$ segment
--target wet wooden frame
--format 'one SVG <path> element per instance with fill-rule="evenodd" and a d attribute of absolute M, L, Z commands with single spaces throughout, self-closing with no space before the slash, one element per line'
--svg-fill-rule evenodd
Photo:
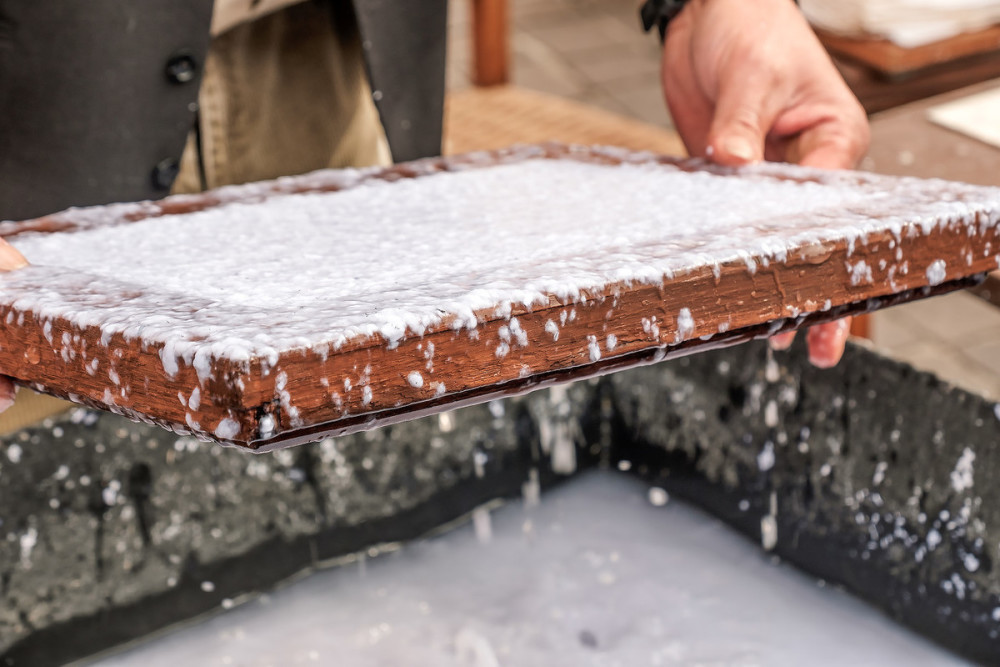
<path fill-rule="evenodd" d="M 906 226 L 898 233 L 871 233 L 863 243 L 836 242 L 802 245 L 780 263 L 754 257 L 760 268 L 750 272 L 743 258 L 717 267 L 705 265 L 655 284 L 611 283 L 570 303 L 551 296 L 545 305 L 499 313 L 494 309 L 479 311 L 476 331 L 456 329 L 447 318 L 421 335 L 409 334 L 394 347 L 378 336 L 352 340 L 330 355 L 307 349 L 284 349 L 274 367 L 283 370 L 288 382 L 279 388 L 277 376 L 263 360 L 253 359 L 248 368 L 226 360 L 215 361 L 211 378 L 201 384 L 194 368 L 182 365 L 172 377 L 165 372 L 157 344 L 115 336 L 103 342 L 98 328 L 77 329 L 66 320 L 48 321 L 50 329 L 32 312 L 12 312 L 10 295 L 0 294 L 0 319 L 8 322 L 0 352 L 0 370 L 23 384 L 47 393 L 229 444 L 263 451 L 370 428 L 545 386 L 748 340 L 975 284 L 997 264 L 1000 236 L 995 225 L 938 225 L 928 235 Z M 394 181 L 459 168 L 474 168 L 525 159 L 522 151 L 501 151 L 427 160 L 370 173 L 366 178 Z M 133 214 L 116 216 L 117 224 L 164 215 L 207 209 L 229 199 L 211 191 L 201 196 L 172 198 L 135 207 Z M 93 213 L 79 221 L 70 212 L 36 220 L 0 225 L 0 234 L 16 245 L 18 235 L 31 231 L 66 233 L 93 226 Z M 287 179 L 256 188 L 254 195 L 338 190 L 341 181 Z M 107 401 L 107 380 L 87 373 L 86 358 L 114 362 L 122 385 L 133 388 L 125 399 Z M 546 146 L 545 157 L 614 163 L 623 158 L 608 152 Z M 938 257 L 962 257 L 967 261 L 948 263 L 944 279 L 931 286 L 927 271 Z M 231 438 L 215 438 L 213 427 L 228 417 L 236 420 L 239 431 Z M 425 368 L 431 343 L 434 363 L 418 387 L 407 376 L 413 368 Z M 177 397 L 200 385 L 200 402 L 193 410 Z M 532 344 L 520 346 L 509 327 L 514 316 Z M 699 163 L 664 157 L 654 159 L 686 169 L 705 168 Z M 694 330 L 678 326 L 677 315 L 683 307 L 691 312 Z M 549 319 L 562 323 L 557 340 L 545 330 Z M 850 268 L 863 260 L 871 270 L 861 279 Z M 906 256 L 907 271 L 896 271 L 900 256 Z M 52 341 L 72 341 L 70 353 Z M 281 406 L 295 405 L 297 416 Z M 354 388 L 345 392 L 345 378 Z"/>

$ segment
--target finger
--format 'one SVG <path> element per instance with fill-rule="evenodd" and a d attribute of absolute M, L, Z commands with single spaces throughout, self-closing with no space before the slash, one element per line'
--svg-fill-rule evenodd
<path fill-rule="evenodd" d="M 796 333 L 795 331 L 791 331 L 775 335 L 769 338 L 769 342 L 771 349 L 779 351 L 788 349 L 793 343 Z"/>
<path fill-rule="evenodd" d="M 759 161 L 764 158 L 765 139 L 777 115 L 774 101 L 780 97 L 771 78 L 754 67 L 749 68 L 756 71 L 748 76 L 746 67 L 731 68 L 725 78 L 720 81 L 717 101 L 709 139 L 713 160 L 723 165 L 736 166 Z"/>
<path fill-rule="evenodd" d="M 810 328 L 807 337 L 809 352 L 809 360 L 816 367 L 825 369 L 834 367 L 840 360 L 843 354 L 850 329 L 851 318 L 847 317 L 837 321 L 815 326 Z"/>
<path fill-rule="evenodd" d="M 807 154 L 801 158 L 794 161 L 803 166 L 814 167 L 826 169 L 849 169 L 855 166 L 857 159 L 841 148 L 837 146 L 829 145 L 825 145 Z"/>
<path fill-rule="evenodd" d="M 24 256 L 16 249 L 5 241 L 0 238 L 0 272 L 15 270 L 27 266 L 28 262 Z"/>
<path fill-rule="evenodd" d="M 804 134 L 798 142 L 797 151 L 802 156 L 794 161 L 804 166 L 832 169 L 849 169 L 855 167 L 865 153 L 867 146 L 866 134 L 861 132 L 851 137 L 844 135 L 837 131 L 827 136 L 809 137 L 811 131 Z M 822 133 L 823 129 L 818 129 L 814 132 Z"/>
<path fill-rule="evenodd" d="M 4 376 L 0 376 L 0 413 L 11 407 L 15 403 L 16 388 L 13 382 L 10 378 Z"/>
<path fill-rule="evenodd" d="M 868 121 L 858 103 L 844 105 L 851 111 L 834 114 L 802 130 L 789 146 L 788 155 L 789 160 L 806 166 L 831 169 L 855 168 L 868 149 L 870 135 Z"/>
<path fill-rule="evenodd" d="M 663 48 L 662 76 L 663 92 L 673 123 L 690 156 L 706 157 L 707 138 L 714 107 L 697 82 L 691 56 L 691 20 L 683 13 L 670 25 Z"/>

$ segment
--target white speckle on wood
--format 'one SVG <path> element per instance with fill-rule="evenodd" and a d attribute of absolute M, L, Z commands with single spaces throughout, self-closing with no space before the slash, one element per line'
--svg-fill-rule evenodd
<path fill-rule="evenodd" d="M 871 267 L 863 259 L 853 264 L 848 263 L 848 271 L 850 278 L 851 285 L 856 286 L 864 284 L 867 285 L 873 282 Z"/>
<path fill-rule="evenodd" d="M 938 259 L 931 263 L 926 270 L 926 276 L 930 285 L 934 286 L 943 283 L 946 278 L 946 264 L 944 260 Z"/>
<path fill-rule="evenodd" d="M 225 440 L 229 440 L 234 438 L 238 435 L 240 428 L 239 423 L 228 417 L 221 420 L 216 427 L 214 431 L 214 435 L 219 438 Z"/>
<path fill-rule="evenodd" d="M 678 314 L 677 321 L 677 331 L 675 337 L 675 343 L 679 343 L 691 337 L 695 330 L 695 324 L 691 312 L 688 308 L 681 308 Z"/>
<path fill-rule="evenodd" d="M 545 322 L 544 330 L 552 336 L 553 341 L 558 341 L 559 337 L 559 328 L 555 321 L 550 319 Z"/>
<path fill-rule="evenodd" d="M 264 414 L 258 421 L 258 433 L 261 438 L 268 438 L 275 434 L 276 427 L 276 423 L 272 415 L 268 414 Z"/>
<path fill-rule="evenodd" d="M 511 318 L 510 323 L 510 331 L 514 336 L 517 344 L 521 347 L 526 347 L 528 344 L 528 336 L 521 326 L 519 320 L 516 318 Z"/>
<path fill-rule="evenodd" d="M 593 335 L 588 335 L 588 348 L 589 358 L 591 362 L 595 362 L 601 360 L 601 354 L 600 347 L 597 341 L 597 337 Z"/>

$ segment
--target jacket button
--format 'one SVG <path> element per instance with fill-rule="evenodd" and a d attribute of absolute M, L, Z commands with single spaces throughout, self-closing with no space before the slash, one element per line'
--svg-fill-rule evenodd
<path fill-rule="evenodd" d="M 198 68 L 197 63 L 192 55 L 188 53 L 182 52 L 171 57 L 168 61 L 165 68 L 165 74 L 169 82 L 177 84 L 185 84 L 194 80 L 197 74 Z"/>
<path fill-rule="evenodd" d="M 179 173 L 179 161 L 174 158 L 167 158 L 160 161 L 154 168 L 151 175 L 152 184 L 155 189 L 161 191 L 166 191 L 170 189 Z"/>

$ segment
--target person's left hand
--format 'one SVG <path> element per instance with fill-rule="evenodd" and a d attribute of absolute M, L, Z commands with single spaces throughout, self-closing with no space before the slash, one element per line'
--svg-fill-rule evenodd
<path fill-rule="evenodd" d="M 26 258 L 15 248 L 0 238 L 0 272 L 14 271 L 28 265 Z M 16 397 L 16 386 L 11 378 L 0 375 L 0 413 L 13 405 Z M 0 333 L 0 339 L 4 338 Z"/>
<path fill-rule="evenodd" d="M 869 130 L 865 113 L 792 0 L 691 0 L 668 27 L 663 52 L 663 89 L 675 125 L 691 155 L 705 157 L 723 165 L 738 166 L 762 160 L 784 161 L 822 168 L 853 168 L 868 148 Z M 822 367 L 834 366 L 842 355 L 849 329 L 849 320 L 812 327 L 808 339 L 812 364 Z M 794 332 L 773 338 L 772 345 L 779 348 L 790 346 Z"/>

